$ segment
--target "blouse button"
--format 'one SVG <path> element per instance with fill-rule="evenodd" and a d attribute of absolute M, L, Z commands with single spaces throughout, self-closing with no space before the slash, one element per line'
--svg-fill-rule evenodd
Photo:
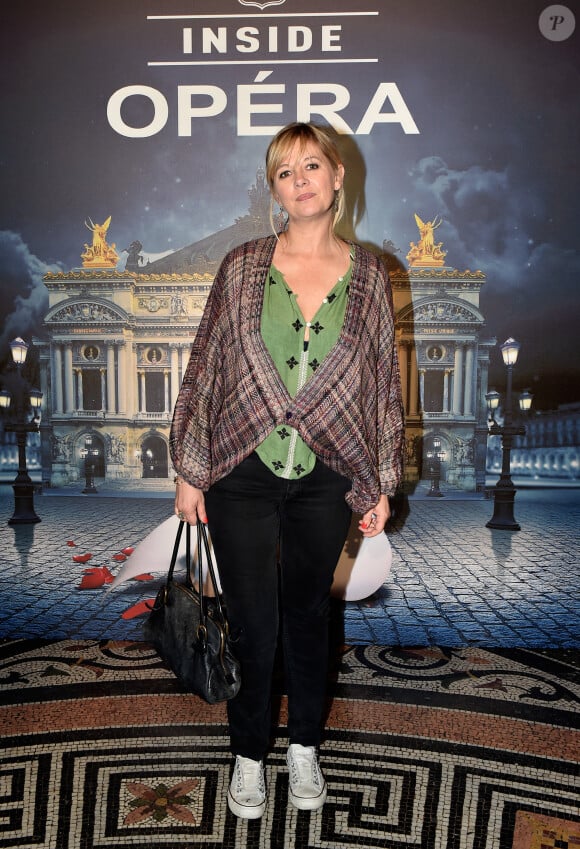
<path fill-rule="evenodd" d="M 312 324 L 309 320 L 307 323 L 306 321 L 306 326 L 310 328 L 312 325 Z"/>
<path fill-rule="evenodd" d="M 323 300 L 323 303 L 328 303 L 328 299 L 326 296 Z"/>

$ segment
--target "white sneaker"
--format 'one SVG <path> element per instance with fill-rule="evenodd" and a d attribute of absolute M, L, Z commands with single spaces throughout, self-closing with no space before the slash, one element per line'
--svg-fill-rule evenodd
<path fill-rule="evenodd" d="M 237 755 L 233 773 L 228 792 L 227 798 L 229 809 L 238 817 L 248 819 L 260 818 L 264 813 L 266 805 L 266 793 L 263 764 L 262 762 Z"/>
<path fill-rule="evenodd" d="M 287 762 L 289 769 L 289 798 L 294 807 L 303 810 L 317 810 L 324 805 L 327 795 L 327 785 L 319 765 L 315 747 L 305 747 L 299 744 L 291 744 L 288 749 Z"/>

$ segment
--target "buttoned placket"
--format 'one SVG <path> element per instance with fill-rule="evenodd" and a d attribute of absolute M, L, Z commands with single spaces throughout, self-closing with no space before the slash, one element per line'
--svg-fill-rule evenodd
<path fill-rule="evenodd" d="M 299 368 L 296 393 L 301 390 L 306 383 L 308 378 L 308 360 L 310 340 L 310 329 L 317 318 L 320 312 L 328 302 L 327 296 L 323 300 L 312 321 L 306 322 L 302 336 L 302 350 L 299 361 Z M 281 476 L 283 478 L 288 478 L 293 470 L 296 446 L 298 439 L 298 431 L 293 426 L 291 434 L 291 440 L 289 444 L 287 461 Z M 303 320 L 302 313 L 298 306 L 294 293 L 291 294 L 296 315 Z M 308 341 L 306 337 L 308 331 Z"/>

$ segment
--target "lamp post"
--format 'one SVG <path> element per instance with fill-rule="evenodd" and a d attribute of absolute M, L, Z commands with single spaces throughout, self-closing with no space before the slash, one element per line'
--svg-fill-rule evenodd
<path fill-rule="evenodd" d="M 98 449 L 92 447 L 93 443 L 92 436 L 88 435 L 85 438 L 85 447 L 79 451 L 84 460 L 85 487 L 82 491 L 82 494 L 99 494 L 94 484 L 95 459 L 99 453 Z"/>
<path fill-rule="evenodd" d="M 12 525 L 21 524 L 32 524 L 42 521 L 34 509 L 34 486 L 28 471 L 26 453 L 28 434 L 39 432 L 37 415 L 42 402 L 43 393 L 36 389 L 31 389 L 22 374 L 22 367 L 26 360 L 29 346 L 22 338 L 18 337 L 10 343 L 13 362 L 18 371 L 20 382 L 14 402 L 16 424 L 5 424 L 4 431 L 16 433 L 18 450 L 18 473 L 13 483 L 14 497 L 14 513 L 7 523 Z M 10 407 L 12 399 L 10 392 L 3 390 L 0 394 L 0 408 L 6 409 Z M 29 407 L 33 412 L 33 418 L 29 422 L 27 419 Z"/>
<path fill-rule="evenodd" d="M 430 491 L 427 494 L 428 497 L 442 497 L 445 495 L 440 490 L 441 464 L 444 454 L 441 450 L 441 441 L 439 437 L 433 437 L 432 449 L 427 452 L 429 464 L 429 474 L 431 481 Z"/>
<path fill-rule="evenodd" d="M 495 422 L 495 412 L 499 406 L 500 394 L 494 390 L 486 394 L 486 398 L 491 416 L 490 435 L 501 435 L 502 451 L 502 466 L 501 475 L 494 489 L 494 512 L 492 517 L 485 525 L 490 528 L 515 531 L 520 530 L 520 526 L 514 518 L 514 503 L 516 490 L 511 477 L 511 451 L 514 437 L 526 434 L 523 426 L 514 425 L 512 411 L 512 390 L 513 368 L 517 360 L 520 344 L 511 337 L 501 345 L 502 356 L 507 370 L 507 380 L 503 426 Z"/>

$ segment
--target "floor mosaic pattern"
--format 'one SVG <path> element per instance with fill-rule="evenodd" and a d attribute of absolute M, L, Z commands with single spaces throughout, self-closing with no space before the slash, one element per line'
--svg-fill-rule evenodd
<path fill-rule="evenodd" d="M 225 796 L 231 768 L 223 704 L 210 707 L 183 692 L 146 643 L 123 641 L 15 641 L 0 642 L 0 849 L 76 849 L 210 847 L 244 848 L 379 847 L 402 849 L 567 849 L 580 846 L 580 667 L 578 652 L 427 648 L 346 647 L 333 667 L 327 730 L 320 757 L 329 785 L 328 801 L 321 813 L 297 812 L 289 805 L 284 736 L 285 698 L 280 690 L 279 705 L 281 728 L 267 763 L 269 805 L 262 821 L 239 821 L 226 809 Z"/>

